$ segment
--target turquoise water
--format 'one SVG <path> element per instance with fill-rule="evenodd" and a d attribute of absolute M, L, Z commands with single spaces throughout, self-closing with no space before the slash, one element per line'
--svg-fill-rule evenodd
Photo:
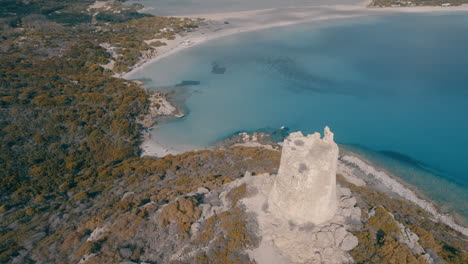
<path fill-rule="evenodd" d="M 172 86 L 185 81 L 199 81 L 200 85 L 190 86 L 185 103 L 188 113 L 185 118 L 161 125 L 152 133 L 166 144 L 206 146 L 237 131 L 284 127 L 309 133 L 323 130 L 324 125 L 329 125 L 340 143 L 352 145 L 375 159 L 390 170 L 416 186 L 431 198 L 443 204 L 448 211 L 455 210 L 466 217 L 468 213 L 467 207 L 468 135 L 468 13 L 453 13 L 444 15 L 404 15 L 343 20 L 272 29 L 227 37 L 194 47 L 162 60 L 133 75 L 134 79 L 147 79 L 147 86 L 157 88 Z"/>

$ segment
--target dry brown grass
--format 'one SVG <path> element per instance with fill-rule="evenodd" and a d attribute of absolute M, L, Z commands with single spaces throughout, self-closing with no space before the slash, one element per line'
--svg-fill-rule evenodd
<path fill-rule="evenodd" d="M 350 188 L 354 195 L 359 196 L 358 202 L 359 208 L 367 208 L 378 207 L 375 216 L 365 223 L 363 232 L 355 233 L 359 240 L 359 246 L 350 252 L 355 260 L 362 263 L 390 263 L 399 257 L 402 260 L 394 263 L 418 263 L 422 261 L 420 256 L 409 255 L 406 246 L 397 243 L 392 233 L 396 229 L 387 213 L 391 213 L 397 221 L 408 227 L 420 237 L 419 244 L 425 249 L 434 252 L 447 263 L 468 263 L 468 255 L 466 251 L 466 237 L 444 224 L 432 221 L 430 215 L 420 207 L 403 200 L 390 198 L 385 194 L 376 191 L 366 187 L 358 187 L 347 182 L 341 175 L 337 175 L 338 182 L 346 187 Z M 382 240 L 383 244 L 379 245 L 376 239 L 376 234 L 380 228 L 385 234 L 386 239 Z M 374 262 L 376 257 L 380 257 L 379 262 Z M 362 215 L 367 215 L 366 209 Z M 390 254 L 395 251 L 399 254 Z"/>
<path fill-rule="evenodd" d="M 359 244 L 351 253 L 354 259 L 358 263 L 406 263 L 410 264 L 425 263 L 420 256 L 414 256 L 410 250 L 405 245 L 398 242 L 397 240 L 400 229 L 393 218 L 385 209 L 378 207 L 375 211 L 375 215 L 366 223 L 363 231 L 355 233 L 359 241 Z"/>
<path fill-rule="evenodd" d="M 235 208 L 238 204 L 239 200 L 247 196 L 248 194 L 247 187 L 245 183 L 233 189 L 227 194 L 227 198 L 229 198 L 231 207 Z"/>
<path fill-rule="evenodd" d="M 187 235 L 190 229 L 192 223 L 196 221 L 200 216 L 201 212 L 201 208 L 197 206 L 197 201 L 193 198 L 180 198 L 164 207 L 163 208 L 160 215 L 160 220 L 159 224 L 161 228 L 167 225 L 172 222 L 176 223 L 179 229 L 179 232 L 183 235 Z"/>
<path fill-rule="evenodd" d="M 248 218 L 244 211 L 238 207 L 235 207 L 216 216 L 214 216 L 208 219 L 200 235 L 194 239 L 194 243 L 200 247 L 209 245 L 211 249 L 207 252 L 202 253 L 196 256 L 194 260 L 197 263 L 227 263 L 231 264 L 238 263 L 250 263 L 249 259 L 244 252 L 245 249 L 254 247 L 258 244 L 258 239 L 255 234 L 248 230 Z"/>

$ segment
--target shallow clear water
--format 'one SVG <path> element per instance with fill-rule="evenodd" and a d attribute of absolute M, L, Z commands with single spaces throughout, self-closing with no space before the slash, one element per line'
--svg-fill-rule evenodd
<path fill-rule="evenodd" d="M 131 0 L 127 4 L 139 3 L 150 9 L 144 11 L 157 15 L 164 15 L 162 16 L 175 15 L 180 16 L 180 15 L 203 14 L 219 12 L 227 12 L 244 11 L 258 9 L 281 8 L 295 6 L 314 6 L 325 5 L 348 4 L 356 4 L 363 1 L 361 0 Z"/>
<path fill-rule="evenodd" d="M 356 146 L 367 154 L 380 152 L 374 158 L 409 182 L 415 185 L 431 198 L 444 204 L 448 210 L 455 210 L 467 217 L 468 122 L 468 17 L 466 13 L 443 15 L 404 15 L 375 18 L 361 18 L 280 28 L 231 36 L 194 47 L 162 60 L 134 74 L 132 78 L 145 78 L 149 87 L 171 86 L 184 81 L 199 81 L 200 85 L 190 87 L 186 104 L 188 114 L 185 118 L 158 126 L 153 135 L 167 144 L 206 146 L 237 131 L 285 126 L 308 133 L 322 130 L 325 125 L 330 126 L 338 142 Z M 212 73 L 214 64 L 219 69 L 225 69 L 224 75 Z"/>

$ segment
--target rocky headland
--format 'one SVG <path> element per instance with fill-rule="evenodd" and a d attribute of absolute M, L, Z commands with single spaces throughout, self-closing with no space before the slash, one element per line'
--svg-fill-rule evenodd
<path fill-rule="evenodd" d="M 246 172 L 244 176 L 216 189 L 200 188 L 186 195 L 199 200 L 198 220 L 194 220 L 190 228 L 191 241 L 169 257 L 171 261 L 186 263 L 214 263 L 220 258 L 226 263 L 439 263 L 448 260 L 446 242 L 461 247 L 456 256 L 452 255 L 454 264 L 467 258 L 466 252 L 462 249 L 466 242 L 465 228 L 458 225 L 453 226 L 449 216 L 435 218 L 431 210 L 424 210 L 423 204 L 414 200 L 417 195 L 401 184 L 386 184 L 396 181 L 369 165 L 364 169 L 362 163 L 367 164 L 360 157 L 352 156 L 347 152 L 340 157 L 331 131 L 326 127 L 323 139 L 318 133 L 304 137 L 300 132 L 290 134 L 282 144 L 278 173 Z M 280 153 L 269 144 L 261 145 L 267 137 L 264 133 L 251 135 L 240 133 L 240 138 L 231 142 L 235 147 L 254 141 L 257 148 L 276 156 Z M 222 252 L 215 250 L 222 245 L 226 246 Z M 227 244 L 221 241 L 218 235 L 222 235 Z"/>
<path fill-rule="evenodd" d="M 21 263 L 26 258 L 33 258 L 36 263 L 214 263 L 465 263 L 468 258 L 466 250 L 466 236 L 408 199 L 402 192 L 384 185 L 382 177 L 374 177 L 376 171 L 362 170 L 360 166 L 350 163 L 347 152 L 339 154 L 331 132 L 327 129 L 323 138 L 318 134 L 303 136 L 300 132 L 289 135 L 279 150 L 266 147 L 225 146 L 220 150 L 203 150 L 156 158 L 149 157 L 125 161 L 108 172 L 114 175 L 127 175 L 126 177 L 108 182 L 102 178 L 100 195 L 91 200 L 79 194 L 70 193 L 75 202 L 70 208 L 62 208 L 50 217 L 49 229 L 56 237 L 48 243 L 40 242 L 43 234 L 39 233 L 27 240 L 26 249 L 11 263 Z M 317 217 L 313 212 L 326 211 L 326 217 Z M 72 223 L 76 227 L 70 232 Z M 249 140 L 253 137 L 242 136 Z"/>
<path fill-rule="evenodd" d="M 145 114 L 137 121 L 142 127 L 142 142 L 141 147 L 142 151 L 141 156 L 152 156 L 161 157 L 171 153 L 170 149 L 158 143 L 151 135 L 151 130 L 160 122 L 184 117 L 185 115 L 182 109 L 183 107 L 175 102 L 176 101 L 171 98 L 169 93 L 157 92 L 149 92 L 149 106 Z M 145 83 L 138 81 L 134 81 L 139 85 L 143 85 Z"/>
<path fill-rule="evenodd" d="M 355 206 L 356 202 L 349 189 L 336 186 L 336 170 L 338 158 L 338 147 L 333 140 L 333 135 L 327 126 L 323 140 L 318 133 L 304 137 L 300 132 L 292 133 L 283 143 L 281 159 L 278 174 L 274 175 L 264 174 L 253 177 L 248 173 L 238 184 L 246 184 L 253 194 L 249 197 L 242 200 L 248 212 L 256 215 L 259 227 L 258 236 L 262 238 L 259 247 L 250 251 L 248 255 L 259 263 L 354 263 L 348 252 L 358 245 L 358 239 L 349 231 L 361 229 L 361 210 Z"/>

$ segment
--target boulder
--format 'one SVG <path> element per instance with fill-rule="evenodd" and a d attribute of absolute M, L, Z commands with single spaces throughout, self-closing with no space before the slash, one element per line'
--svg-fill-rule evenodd
<path fill-rule="evenodd" d="M 126 259 L 131 257 L 133 253 L 131 249 L 129 248 L 121 248 L 120 247 L 119 252 L 122 258 Z"/>
<path fill-rule="evenodd" d="M 349 251 L 355 248 L 358 244 L 358 238 L 351 234 L 348 234 L 341 243 L 340 248 L 341 249 L 345 251 Z"/>

